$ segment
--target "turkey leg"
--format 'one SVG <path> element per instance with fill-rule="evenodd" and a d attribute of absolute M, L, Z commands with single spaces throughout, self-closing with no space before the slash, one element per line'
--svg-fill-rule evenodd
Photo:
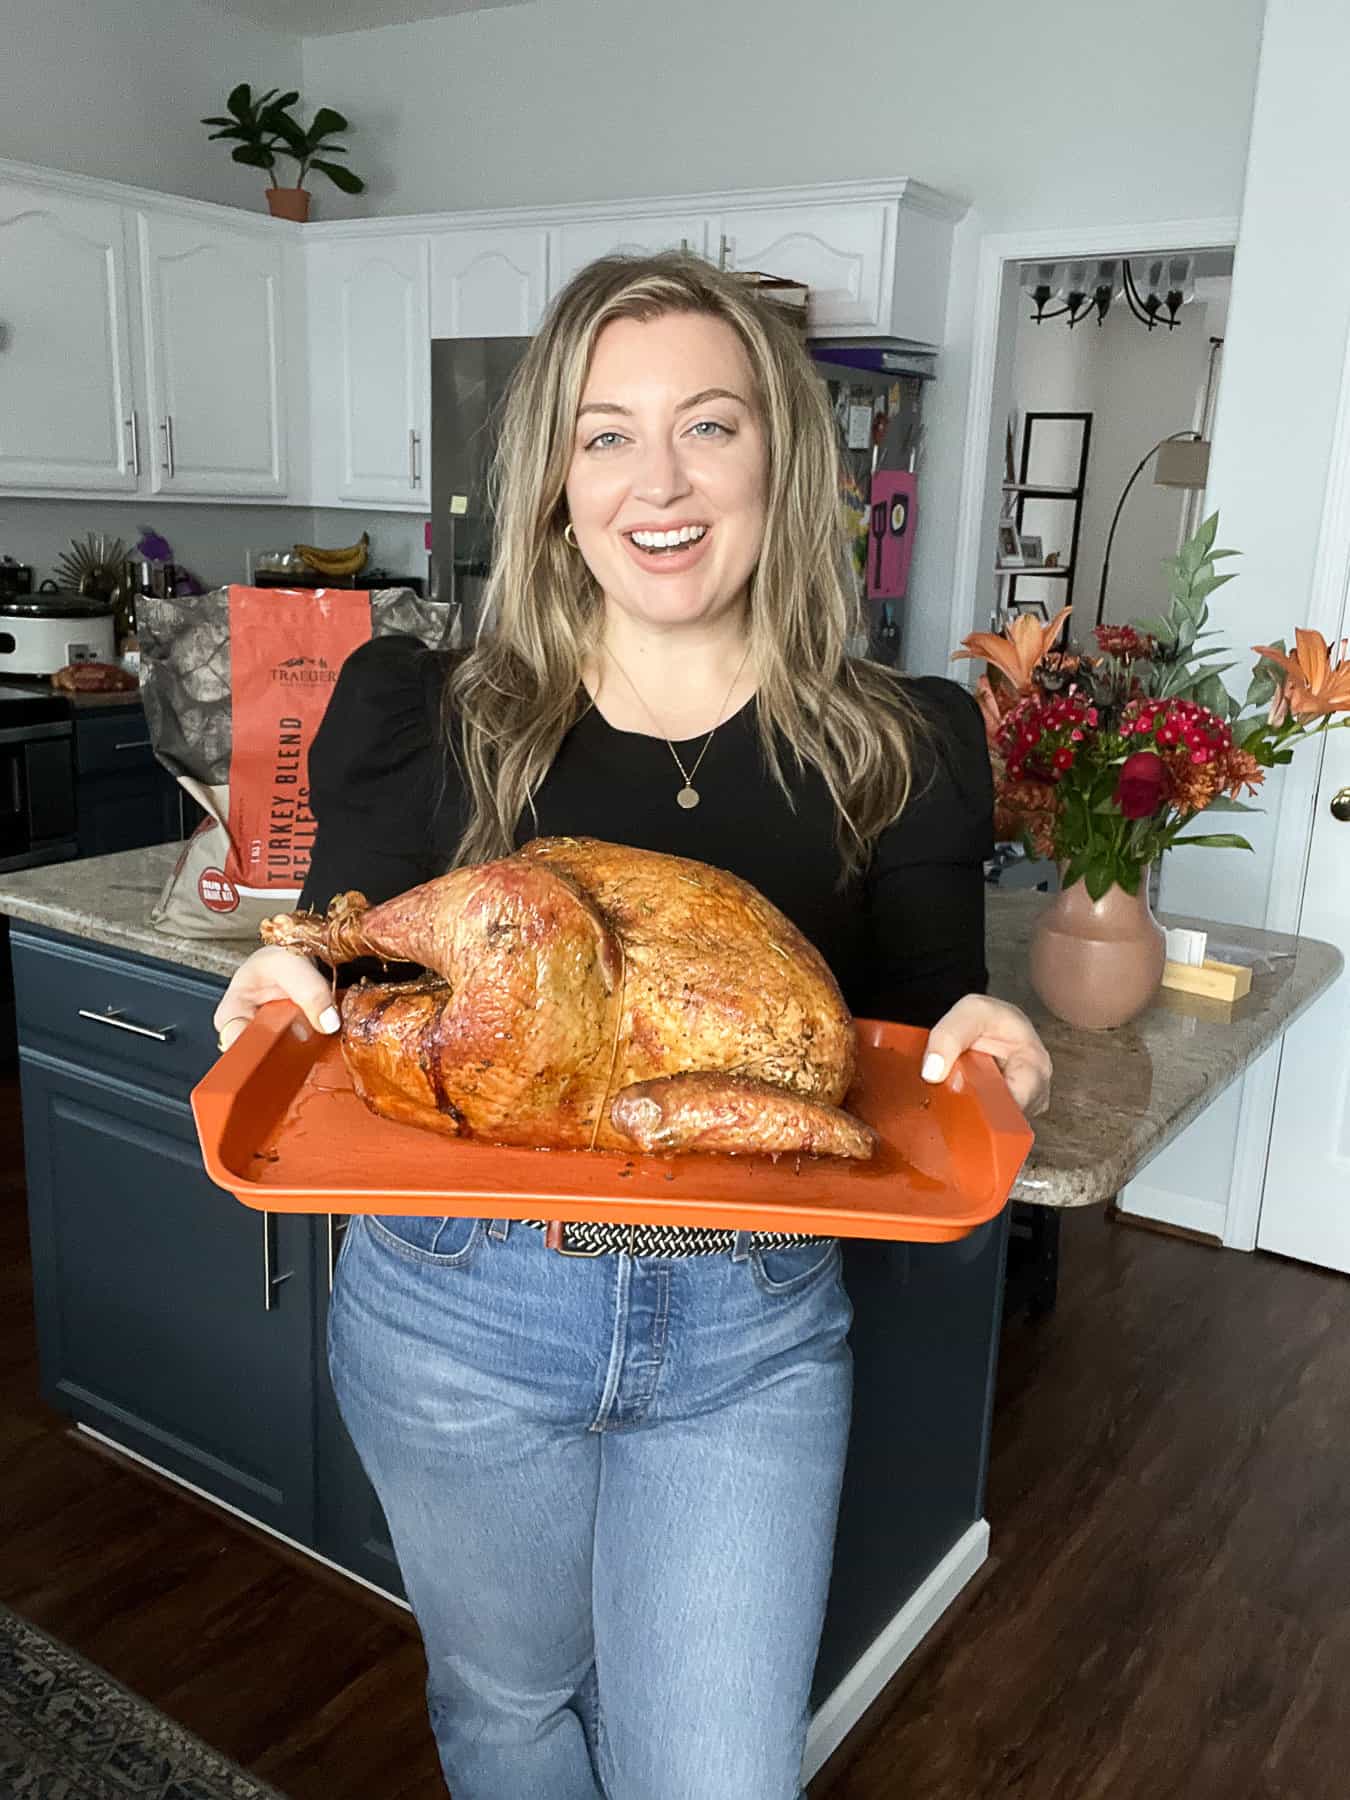
<path fill-rule="evenodd" d="M 617 1093 L 609 1109 L 612 1127 L 644 1151 L 659 1152 L 695 1150 L 752 1153 L 792 1152 L 870 1159 L 878 1140 L 871 1128 L 839 1108 L 806 1099 L 756 1078 L 729 1073 L 689 1072 L 633 1084 Z"/>

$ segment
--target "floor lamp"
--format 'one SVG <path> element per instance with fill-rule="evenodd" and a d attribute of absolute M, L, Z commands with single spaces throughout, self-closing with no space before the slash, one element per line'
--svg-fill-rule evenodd
<path fill-rule="evenodd" d="M 1192 489 L 1203 489 L 1207 480 L 1210 445 L 1198 432 L 1191 430 L 1171 434 L 1155 443 L 1140 461 L 1130 476 L 1118 501 L 1107 538 L 1100 581 L 1095 623 L 1100 626 L 1103 620 L 1112 546 L 1118 523 L 1127 497 L 1136 480 L 1154 455 L 1159 455 L 1154 478 L 1155 485 Z"/>

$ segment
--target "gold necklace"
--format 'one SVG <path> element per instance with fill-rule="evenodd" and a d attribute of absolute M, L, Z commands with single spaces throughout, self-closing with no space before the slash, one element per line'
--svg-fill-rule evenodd
<path fill-rule="evenodd" d="M 632 690 L 667 745 L 683 780 L 683 785 L 676 793 L 677 804 L 686 811 L 700 804 L 700 796 L 692 781 L 723 719 L 732 694 L 750 656 L 748 645 L 725 696 L 713 727 L 710 731 L 691 769 L 686 770 L 678 753 L 636 685 L 608 646 L 601 645 Z"/>

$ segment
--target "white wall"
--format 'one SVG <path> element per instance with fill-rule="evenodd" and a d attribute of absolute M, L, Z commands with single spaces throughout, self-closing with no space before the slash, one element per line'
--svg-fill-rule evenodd
<path fill-rule="evenodd" d="M 1270 0 L 1220 388 L 1207 502 L 1221 513 L 1220 537 L 1243 554 L 1228 566 L 1239 574 L 1214 602 L 1229 641 L 1240 654 L 1310 623 L 1333 637 L 1344 592 L 1344 570 L 1334 572 L 1314 596 L 1313 580 L 1324 511 L 1341 498 L 1328 492 L 1329 458 L 1350 334 L 1350 144 L 1345 131 L 1344 69 L 1350 65 L 1350 12 L 1336 0 Z M 1277 1052 L 1273 1050 L 1127 1189 L 1131 1207 L 1250 1244 L 1261 1190 Z M 1174 854 L 1164 863 L 1163 902 L 1169 909 L 1284 930 L 1297 930 L 1303 870 L 1301 823 L 1311 819 L 1315 750 L 1307 746 L 1288 769 L 1272 773 L 1262 794 L 1263 811 L 1239 822 L 1256 854 L 1200 850 Z M 1291 313 L 1289 274 L 1310 261 L 1315 273 Z"/>
<path fill-rule="evenodd" d="M 941 380 L 925 401 L 929 429 L 904 648 L 911 669 L 946 670 L 976 263 L 982 232 L 1237 213 L 1264 0 L 1141 0 L 1131 8 L 1084 8 L 1066 0 L 1028 0 L 1013 9 L 978 0 L 900 9 L 886 0 L 689 0 L 674 15 L 662 0 L 541 0 L 534 4 L 304 42 L 304 85 L 311 101 L 335 104 L 352 118 L 352 161 L 371 186 L 357 201 L 322 195 L 325 215 L 645 197 L 675 192 L 908 174 L 975 203 L 958 231 Z"/>
<path fill-rule="evenodd" d="M 223 113 L 226 94 L 241 80 L 259 88 L 300 85 L 300 41 L 234 20 L 199 0 L 0 0 L 0 41 L 4 75 L 0 83 L 0 157 L 117 180 L 156 190 L 262 210 L 264 174 L 232 163 L 228 145 L 211 142 L 199 119 Z"/>
<path fill-rule="evenodd" d="M 325 197 L 325 211 L 394 212 L 600 199 L 891 174 L 909 174 L 975 202 L 994 228 L 1117 217 L 1198 216 L 1235 210 L 1240 191 L 1262 0 L 1139 0 L 1129 7 L 1077 7 L 1068 0 L 1025 0 L 1013 8 L 976 0 L 898 7 L 890 0 L 700 0 L 540 0 L 536 3 L 305 41 L 303 78 L 308 99 L 335 105 L 353 120 L 352 161 L 372 190 L 354 202 Z"/>

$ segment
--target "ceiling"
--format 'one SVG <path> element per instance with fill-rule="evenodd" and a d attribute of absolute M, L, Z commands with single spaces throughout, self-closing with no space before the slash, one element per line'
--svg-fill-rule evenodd
<path fill-rule="evenodd" d="M 528 0 L 208 0 L 214 9 L 286 34 L 305 37 L 327 35 L 478 11 L 493 7 L 522 4 Z"/>

